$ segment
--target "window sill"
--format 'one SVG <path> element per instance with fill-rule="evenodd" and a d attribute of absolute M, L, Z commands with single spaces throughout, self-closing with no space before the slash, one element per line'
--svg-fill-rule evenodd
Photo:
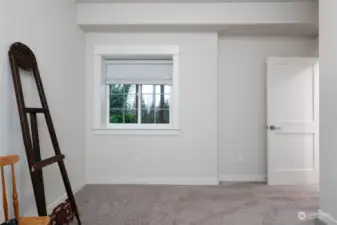
<path fill-rule="evenodd" d="M 93 131 L 95 135 L 177 135 L 180 133 L 180 129 L 178 128 L 130 128 L 94 128 Z"/>

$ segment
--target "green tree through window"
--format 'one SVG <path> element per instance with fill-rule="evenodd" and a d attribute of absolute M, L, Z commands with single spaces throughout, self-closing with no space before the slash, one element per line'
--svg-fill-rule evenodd
<path fill-rule="evenodd" d="M 140 114 L 141 117 L 139 121 L 145 124 L 167 124 L 171 121 L 169 120 L 170 114 L 169 115 L 170 108 L 170 92 L 171 86 L 167 85 L 144 85 L 122 84 L 110 84 L 110 123 L 138 123 L 138 116 Z M 139 100 L 137 94 L 141 93 L 140 100 L 140 105 Z M 138 110 L 140 110 L 140 113 L 138 114 Z M 139 105 L 141 106 L 139 109 Z"/>

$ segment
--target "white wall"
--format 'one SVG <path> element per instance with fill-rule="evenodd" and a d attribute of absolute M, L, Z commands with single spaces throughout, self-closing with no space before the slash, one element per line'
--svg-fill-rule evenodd
<path fill-rule="evenodd" d="M 221 37 L 219 41 L 219 80 L 218 84 L 219 96 L 219 122 L 219 176 L 221 180 L 242 181 L 255 181 L 264 180 L 266 175 L 266 57 L 312 56 L 318 40 L 295 38 L 269 37 Z"/>
<path fill-rule="evenodd" d="M 84 91 L 85 87 L 84 70 L 84 56 L 85 36 L 76 23 L 76 9 L 74 1 L 64 0 L 54 0 L 50 1 L 40 0 L 33 1 L 11 0 L 1 0 L 0 5 L 0 91 L 0 147 L 0 155 L 5 155 L 9 153 L 17 153 L 21 155 L 21 164 L 17 168 L 18 178 L 20 185 L 20 203 L 21 215 L 34 214 L 35 204 L 23 144 L 11 77 L 7 53 L 10 44 L 16 41 L 22 41 L 32 48 L 37 57 L 41 74 L 61 148 L 66 157 L 66 164 L 73 188 L 83 186 L 85 182 L 85 135 L 84 131 L 85 123 L 85 104 Z M 48 205 L 54 202 L 65 193 L 57 166 L 45 168 L 45 184 L 47 201 Z M 41 125 L 41 150 L 43 156 L 52 156 L 53 153 L 46 128 Z M 33 101 L 29 104 L 35 104 L 37 100 L 30 89 L 28 98 Z M 25 83 L 30 83 L 26 78 Z M 39 117 L 39 122 L 44 121 Z"/>
<path fill-rule="evenodd" d="M 88 183 L 150 183 L 181 184 L 216 184 L 217 180 L 217 51 L 218 37 L 216 33 L 121 33 L 101 34 L 89 33 L 87 37 L 87 133 L 86 175 Z M 93 119 L 92 110 L 93 84 L 92 79 L 93 49 L 94 45 L 180 45 L 180 71 L 179 84 L 180 94 L 179 98 L 180 104 L 180 134 L 173 136 L 145 136 L 123 135 L 94 135 L 92 129 Z"/>
<path fill-rule="evenodd" d="M 216 49 L 217 35 L 213 33 L 168 33 L 98 34 L 87 34 L 87 126 L 87 182 L 92 183 L 192 183 L 212 183 L 217 176 L 216 163 L 219 159 L 218 167 L 220 180 L 255 181 L 264 180 L 266 175 L 266 107 L 265 103 L 266 95 L 266 58 L 270 56 L 279 57 L 316 56 L 317 39 L 282 37 L 221 37 L 218 43 L 219 53 L 219 64 L 218 95 L 214 92 L 216 87 L 212 86 L 218 80 L 213 76 L 216 72 L 212 66 L 216 65 L 217 55 Z M 134 45 L 137 44 L 179 44 L 182 49 L 181 99 L 180 118 L 182 130 L 180 136 L 138 136 L 122 135 L 116 136 L 94 135 L 92 129 L 92 54 L 94 45 Z M 202 121 L 203 125 L 197 123 L 204 113 L 212 113 L 209 109 L 218 107 L 218 118 L 208 122 Z M 197 94 L 198 104 L 192 104 L 188 97 Z M 209 91 L 200 92 L 201 83 L 205 87 L 206 81 L 212 85 L 208 85 Z M 215 150 L 218 142 L 219 154 L 218 160 Z M 107 163 L 101 162 L 102 158 L 110 159 Z M 158 148 L 156 143 L 160 143 L 164 147 Z M 211 71 L 206 74 L 200 73 L 207 70 Z M 213 101 L 214 97 L 218 101 L 218 105 Z M 193 72 L 184 72 L 186 68 Z M 218 133 L 214 129 L 218 125 Z M 205 102 L 209 105 L 204 106 Z"/>
<path fill-rule="evenodd" d="M 337 224 L 337 196 L 336 192 L 337 188 L 337 174 L 336 176 L 337 166 L 337 112 L 336 102 L 337 96 L 337 41 L 337 32 L 336 28 L 337 20 L 337 16 L 336 12 L 337 8 L 337 1 L 333 0 L 325 0 L 323 1 L 319 1 L 320 19 L 319 58 L 320 56 L 320 167 L 320 207 L 323 213 L 326 213 L 325 218 L 328 218 L 329 224 Z M 333 217 L 335 222 L 332 221 Z"/>

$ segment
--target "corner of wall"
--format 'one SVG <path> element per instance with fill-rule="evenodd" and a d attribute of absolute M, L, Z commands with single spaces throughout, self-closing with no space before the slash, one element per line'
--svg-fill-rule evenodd
<path fill-rule="evenodd" d="M 328 225 L 337 225 L 337 219 L 333 218 L 332 216 L 327 213 L 323 212 L 320 208 L 318 211 L 318 219 L 323 222 L 327 224 Z"/>

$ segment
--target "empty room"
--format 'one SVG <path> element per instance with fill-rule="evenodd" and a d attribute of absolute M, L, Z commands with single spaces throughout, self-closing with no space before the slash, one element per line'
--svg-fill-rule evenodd
<path fill-rule="evenodd" d="M 337 110 L 335 101 L 337 97 L 337 46 L 336 42 L 337 2 L 333 0 L 126 0 L 57 0 L 43 1 L 1 0 L 0 5 L 0 158 L 2 192 L 0 216 L 3 224 L 38 225 L 86 224 L 119 225 L 255 225 L 337 224 L 337 177 L 335 171 L 337 167 Z"/>

